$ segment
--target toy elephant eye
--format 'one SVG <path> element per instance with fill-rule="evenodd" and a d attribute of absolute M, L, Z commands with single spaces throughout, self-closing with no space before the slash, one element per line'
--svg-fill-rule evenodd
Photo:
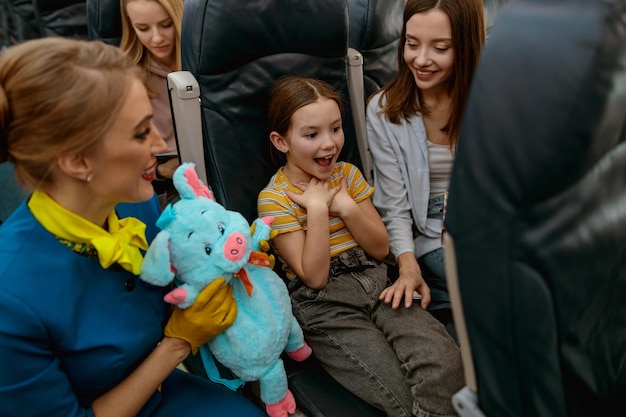
<path fill-rule="evenodd" d="M 207 244 L 206 246 L 205 244 L 205 251 L 207 255 L 210 255 L 212 251 L 212 245 Z"/>
<path fill-rule="evenodd" d="M 218 229 L 221 234 L 223 235 L 225 232 L 225 226 L 223 224 L 219 223 L 218 225 Z"/>

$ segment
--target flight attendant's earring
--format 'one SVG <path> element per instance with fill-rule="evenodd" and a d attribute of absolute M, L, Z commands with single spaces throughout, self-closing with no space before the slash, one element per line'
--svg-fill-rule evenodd
<path fill-rule="evenodd" d="M 88 182 L 88 183 L 92 181 L 93 179 L 93 174 L 89 174 L 86 178 L 86 182 Z"/>

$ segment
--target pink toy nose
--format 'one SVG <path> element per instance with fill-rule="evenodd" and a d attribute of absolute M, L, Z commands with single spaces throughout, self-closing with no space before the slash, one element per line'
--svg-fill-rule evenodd
<path fill-rule="evenodd" d="M 235 262 L 241 260 L 245 253 L 246 246 L 246 242 L 245 238 L 243 234 L 239 232 L 233 232 L 228 238 L 225 245 L 224 249 L 224 253 L 225 257 L 228 261 Z"/>

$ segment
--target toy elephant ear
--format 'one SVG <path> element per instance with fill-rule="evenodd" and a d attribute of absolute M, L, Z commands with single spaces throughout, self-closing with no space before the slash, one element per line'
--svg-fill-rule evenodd
<path fill-rule="evenodd" d="M 195 164 L 191 163 L 183 163 L 175 170 L 173 177 L 174 186 L 178 191 L 182 199 L 193 199 L 199 197 L 204 197 L 214 201 L 214 198 L 208 187 L 200 180 L 195 169 Z"/>

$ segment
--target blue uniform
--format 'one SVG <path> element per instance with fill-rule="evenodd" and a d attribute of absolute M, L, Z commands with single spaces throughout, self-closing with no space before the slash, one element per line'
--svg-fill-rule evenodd
<path fill-rule="evenodd" d="M 85 257 L 74 252 L 61 243 L 34 218 L 24 201 L 6 222 L 0 226 L 0 415 L 7 416 L 91 416 L 90 404 L 98 397 L 119 383 L 135 369 L 163 337 L 163 329 L 169 313 L 169 306 L 161 299 L 168 289 L 149 285 L 116 265 L 104 270 L 96 258 Z M 192 416 L 247 415 L 264 415 L 261 410 L 235 393 L 211 382 L 179 371 L 174 372 L 141 411 L 139 416 L 178 415 Z M 153 199 L 145 203 L 119 205 L 117 210 L 119 218 L 135 216 L 147 224 L 146 236 L 149 243 L 158 231 L 154 225 L 160 212 L 157 200 Z"/>

